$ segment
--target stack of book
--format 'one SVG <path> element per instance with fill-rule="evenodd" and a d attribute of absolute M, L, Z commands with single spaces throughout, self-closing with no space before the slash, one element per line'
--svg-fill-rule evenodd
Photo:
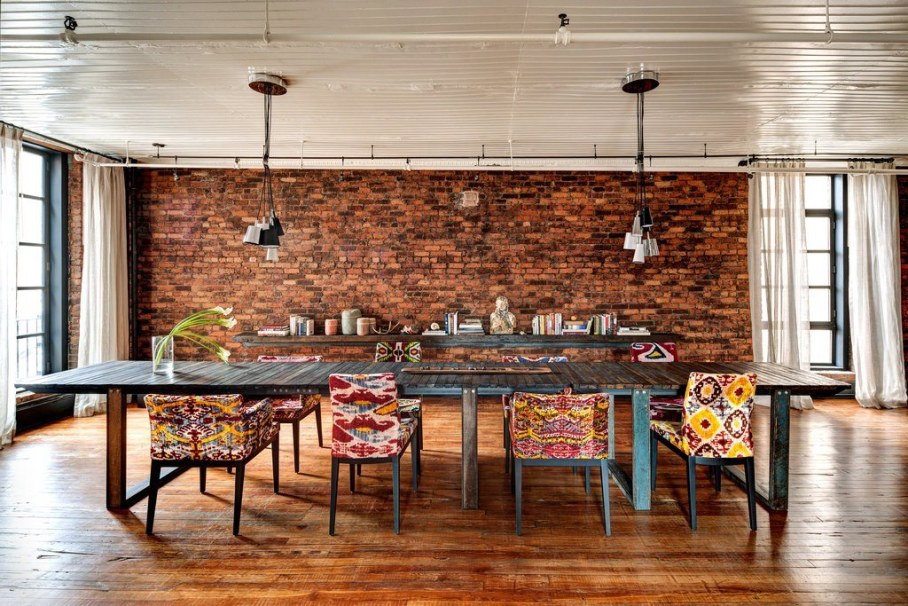
<path fill-rule="evenodd" d="M 448 334 L 442 329 L 435 330 L 431 329 L 427 329 L 422 332 L 422 335 L 431 336 L 444 336 Z"/>
<path fill-rule="evenodd" d="M 458 312 L 451 312 L 445 314 L 445 335 L 454 335 L 458 334 Z"/>
<path fill-rule="evenodd" d="M 562 329 L 561 335 L 585 335 L 588 331 L 588 323 L 586 322 L 574 320 L 566 320 Z"/>
<path fill-rule="evenodd" d="M 604 336 L 612 336 L 616 334 L 618 329 L 617 314 L 598 314 L 591 317 L 588 326 L 588 334 Z"/>
<path fill-rule="evenodd" d="M 620 327 L 617 332 L 617 335 L 622 336 L 647 336 L 651 334 L 649 330 L 645 327 Z"/>
<path fill-rule="evenodd" d="M 457 328 L 457 334 L 470 335 L 485 334 L 482 324 L 482 320 L 479 318 L 466 318 L 460 322 Z"/>
<path fill-rule="evenodd" d="M 259 336 L 290 336 L 290 329 L 289 325 L 263 325 L 258 329 L 257 334 Z"/>
<path fill-rule="evenodd" d="M 551 313 L 547 314 L 534 316 L 532 323 L 532 327 L 533 335 L 561 335 L 563 328 L 563 318 L 561 313 Z"/>

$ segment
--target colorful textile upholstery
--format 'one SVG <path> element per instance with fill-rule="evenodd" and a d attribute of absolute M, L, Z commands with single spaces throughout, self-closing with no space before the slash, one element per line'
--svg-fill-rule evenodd
<path fill-rule="evenodd" d="M 672 342 L 637 342 L 630 345 L 630 356 L 632 362 L 661 363 L 678 361 L 676 344 Z M 658 397 L 650 400 L 650 420 L 660 421 L 680 422 L 683 403 L 683 398 L 672 398 Z"/>
<path fill-rule="evenodd" d="M 563 363 L 569 361 L 567 356 L 540 356 L 536 357 L 516 355 L 502 355 L 500 360 L 504 363 Z"/>
<path fill-rule="evenodd" d="M 150 394 L 144 398 L 149 417 L 151 434 L 151 467 L 146 528 L 146 534 L 152 534 L 158 493 L 161 487 L 161 472 L 163 467 L 200 467 L 200 492 L 206 492 L 206 468 L 215 466 L 236 468 L 233 534 L 238 535 L 246 464 L 267 446 L 272 446 L 272 457 L 274 492 L 279 491 L 279 467 L 278 463 L 279 437 L 278 427 L 273 421 L 271 403 L 268 398 L 248 405 L 240 395 L 184 396 L 158 395 Z"/>
<path fill-rule="evenodd" d="M 518 536 L 522 531 L 521 497 L 523 466 L 568 466 L 592 468 L 599 467 L 601 476 L 605 534 L 610 535 L 608 480 L 609 443 L 611 424 L 611 396 L 605 393 L 576 395 L 560 394 L 536 394 L 517 392 L 512 396 L 511 427 L 512 442 L 509 456 L 513 459 L 516 506 L 516 528 Z M 587 492 L 589 492 L 589 474 L 587 474 Z"/>
<path fill-rule="evenodd" d="M 421 362 L 421 344 L 417 341 L 412 341 L 408 343 L 398 342 L 393 343 L 387 342 L 380 342 L 376 344 L 375 362 Z"/>
<path fill-rule="evenodd" d="M 297 394 L 290 396 L 282 395 L 271 397 L 274 419 L 279 424 L 292 424 L 293 437 L 294 469 L 296 473 L 300 473 L 300 457 L 299 422 L 311 414 L 315 414 L 316 427 L 319 447 L 323 447 L 323 438 L 321 414 L 321 398 L 319 394 Z M 300 355 L 278 356 L 264 355 L 258 357 L 258 362 L 275 363 L 291 363 L 295 364 L 321 362 L 322 356 L 318 355 Z"/>
<path fill-rule="evenodd" d="M 721 489 L 721 466 L 744 464 L 751 529 L 756 530 L 755 492 L 753 461 L 754 451 L 751 422 L 757 379 L 756 374 L 708 374 L 695 372 L 690 375 L 686 389 L 681 421 L 650 420 L 651 444 L 652 490 L 656 483 L 657 444 L 661 442 L 687 461 L 690 521 L 691 528 L 697 529 L 695 465 L 702 464 L 715 467 L 714 480 L 717 491 Z"/>
<path fill-rule="evenodd" d="M 393 372 L 367 375 L 348 375 L 334 374 L 329 377 L 333 422 L 332 439 L 332 462 L 330 518 L 329 533 L 334 535 L 339 466 L 342 462 L 350 464 L 350 481 L 351 493 L 355 488 L 354 468 L 365 463 L 392 463 L 394 506 L 394 532 L 399 534 L 399 469 L 400 459 L 408 447 L 413 443 L 411 452 L 413 459 L 413 489 L 417 490 L 419 471 L 419 443 L 412 439 L 419 428 L 420 417 L 402 417 L 399 408 L 396 385 Z"/>

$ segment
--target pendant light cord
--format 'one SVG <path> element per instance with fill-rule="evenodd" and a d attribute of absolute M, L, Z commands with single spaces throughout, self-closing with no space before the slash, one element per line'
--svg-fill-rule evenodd
<path fill-rule="evenodd" d="M 265 210 L 270 210 L 272 217 L 274 214 L 274 208 L 270 167 L 269 163 L 270 159 L 271 108 L 272 95 L 266 93 L 264 96 L 264 124 L 265 136 L 263 148 L 263 160 L 264 176 L 262 192 L 262 196 L 259 208 L 259 216 L 264 217 Z M 266 222 L 270 222 L 270 217 L 268 217 Z"/>
<path fill-rule="evenodd" d="M 646 188 L 644 170 L 644 93 L 637 93 L 637 132 L 638 142 L 636 159 L 637 179 L 637 201 L 638 211 L 642 209 L 646 204 Z"/>

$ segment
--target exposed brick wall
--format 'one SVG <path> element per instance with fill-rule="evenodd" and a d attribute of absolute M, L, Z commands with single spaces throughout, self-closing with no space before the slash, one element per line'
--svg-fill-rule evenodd
<path fill-rule="evenodd" d="M 278 211 L 286 230 L 278 263 L 263 262 L 263 251 L 240 243 L 244 227 L 253 220 L 261 185 L 260 171 L 181 170 L 176 182 L 171 171 L 138 171 L 138 220 L 140 351 L 146 357 L 151 335 L 164 332 L 187 313 L 211 305 L 233 305 L 239 323 L 234 333 L 266 323 L 284 323 L 291 311 L 314 316 L 320 329 L 326 317 L 339 317 L 341 308 L 356 307 L 386 323 L 390 320 L 426 325 L 454 309 L 488 318 L 498 294 L 508 295 L 520 329 L 528 330 L 532 314 L 556 311 L 583 318 L 592 313 L 617 312 L 622 321 L 683 334 L 682 355 L 689 359 L 750 359 L 751 351 L 746 259 L 747 177 L 735 174 L 655 174 L 653 211 L 662 255 L 642 266 L 631 264 L 631 252 L 620 249 L 632 216 L 634 181 L 631 174 L 514 172 L 276 171 L 274 185 Z M 482 193 L 479 209 L 456 208 L 451 195 L 468 188 Z M 426 350 L 428 359 L 478 358 L 479 350 Z M 368 355 L 358 350 L 300 350 L 335 359 Z M 219 331 L 238 359 L 247 359 L 265 351 L 241 348 Z M 578 359 L 602 359 L 611 355 L 599 349 L 570 352 Z M 177 356 L 185 359 L 198 354 L 180 344 Z"/>
<path fill-rule="evenodd" d="M 79 321 L 80 311 L 82 262 L 83 255 L 82 236 L 82 175 L 83 163 L 75 161 L 73 156 L 69 155 L 68 160 L 69 164 L 68 203 L 69 224 L 68 241 L 70 262 L 69 271 L 69 339 L 68 356 L 69 368 L 75 368 L 78 364 Z"/>

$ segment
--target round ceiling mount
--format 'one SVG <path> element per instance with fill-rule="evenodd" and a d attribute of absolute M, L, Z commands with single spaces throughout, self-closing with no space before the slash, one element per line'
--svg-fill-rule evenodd
<path fill-rule="evenodd" d="M 253 73 L 249 75 L 248 82 L 250 88 L 257 92 L 267 95 L 271 95 L 278 96 L 287 93 L 287 82 L 282 78 L 273 74 L 263 73 Z"/>
<path fill-rule="evenodd" d="M 622 81 L 622 90 L 627 93 L 636 94 L 648 92 L 659 86 L 659 73 L 654 70 L 642 70 L 634 72 L 628 73 Z"/>

